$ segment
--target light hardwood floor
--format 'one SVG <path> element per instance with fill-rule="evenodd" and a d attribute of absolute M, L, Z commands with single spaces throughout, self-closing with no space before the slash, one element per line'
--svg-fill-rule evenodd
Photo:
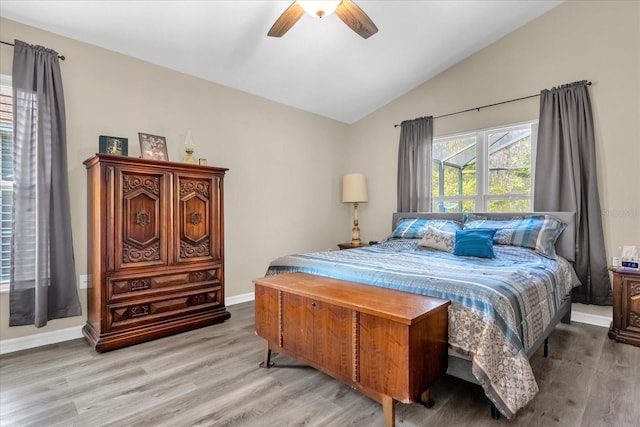
<path fill-rule="evenodd" d="M 254 334 L 253 302 L 230 306 L 232 318 L 225 323 L 102 354 L 95 353 L 82 339 L 0 356 L 0 425 L 5 426 L 353 426 L 384 426 L 383 413 L 380 405 L 337 381 L 286 356 L 278 355 L 273 359 L 277 367 L 264 369 L 258 367 L 262 354 L 262 340 Z M 532 364 L 541 392 L 513 421 L 491 419 L 489 405 L 480 388 L 451 377 L 445 377 L 432 388 L 435 407 L 428 409 L 418 404 L 396 404 L 396 422 L 397 426 L 637 426 L 640 419 L 640 348 L 608 340 L 606 328 L 576 323 L 559 326 L 550 336 L 550 357 L 534 356 Z"/>

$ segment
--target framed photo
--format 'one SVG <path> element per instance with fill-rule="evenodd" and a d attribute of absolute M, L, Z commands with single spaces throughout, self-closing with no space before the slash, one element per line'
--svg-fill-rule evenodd
<path fill-rule="evenodd" d="M 163 136 L 159 136 L 142 133 L 139 133 L 139 137 L 141 153 L 141 158 L 146 159 L 169 161 L 166 144 L 166 138 Z"/>
<path fill-rule="evenodd" d="M 114 155 L 127 156 L 128 154 L 128 139 L 126 138 L 109 136 L 99 135 L 99 153 L 110 154 Z"/>

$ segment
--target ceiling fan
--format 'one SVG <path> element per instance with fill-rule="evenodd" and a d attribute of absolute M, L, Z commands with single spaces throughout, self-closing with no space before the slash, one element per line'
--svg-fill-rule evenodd
<path fill-rule="evenodd" d="M 320 18 L 326 17 L 335 11 L 336 15 L 348 26 L 355 32 L 366 39 L 376 33 L 379 30 L 366 13 L 351 0 L 333 1 L 300 1 L 296 0 L 289 6 L 275 22 L 269 31 L 267 36 L 276 37 L 281 37 L 298 21 L 305 12 L 312 16 Z"/>

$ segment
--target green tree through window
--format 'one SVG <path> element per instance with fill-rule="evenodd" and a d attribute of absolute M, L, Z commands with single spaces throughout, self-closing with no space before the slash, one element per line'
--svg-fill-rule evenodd
<path fill-rule="evenodd" d="M 537 122 L 533 121 L 525 123 L 436 138 L 433 143 L 432 156 L 432 210 L 438 212 L 498 211 L 504 212 L 521 211 L 530 211 L 532 207 L 533 159 L 535 135 L 537 128 Z"/>

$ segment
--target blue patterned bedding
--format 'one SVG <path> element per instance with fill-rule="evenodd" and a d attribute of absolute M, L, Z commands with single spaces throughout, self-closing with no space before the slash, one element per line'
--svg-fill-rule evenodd
<path fill-rule="evenodd" d="M 539 255 L 532 249 L 495 245 L 496 259 L 485 259 L 455 256 L 450 253 L 419 247 L 417 239 L 394 239 L 374 246 L 348 250 L 291 255 L 276 259 L 270 264 L 267 275 L 295 272 L 303 272 L 384 287 L 451 300 L 449 311 L 449 346 L 458 353 L 468 356 L 472 362 L 472 372 L 484 388 L 487 395 L 504 415 L 510 418 L 533 398 L 538 390 L 526 353 L 547 327 L 562 303 L 579 283 L 569 262 L 559 257 L 556 261 Z"/>

